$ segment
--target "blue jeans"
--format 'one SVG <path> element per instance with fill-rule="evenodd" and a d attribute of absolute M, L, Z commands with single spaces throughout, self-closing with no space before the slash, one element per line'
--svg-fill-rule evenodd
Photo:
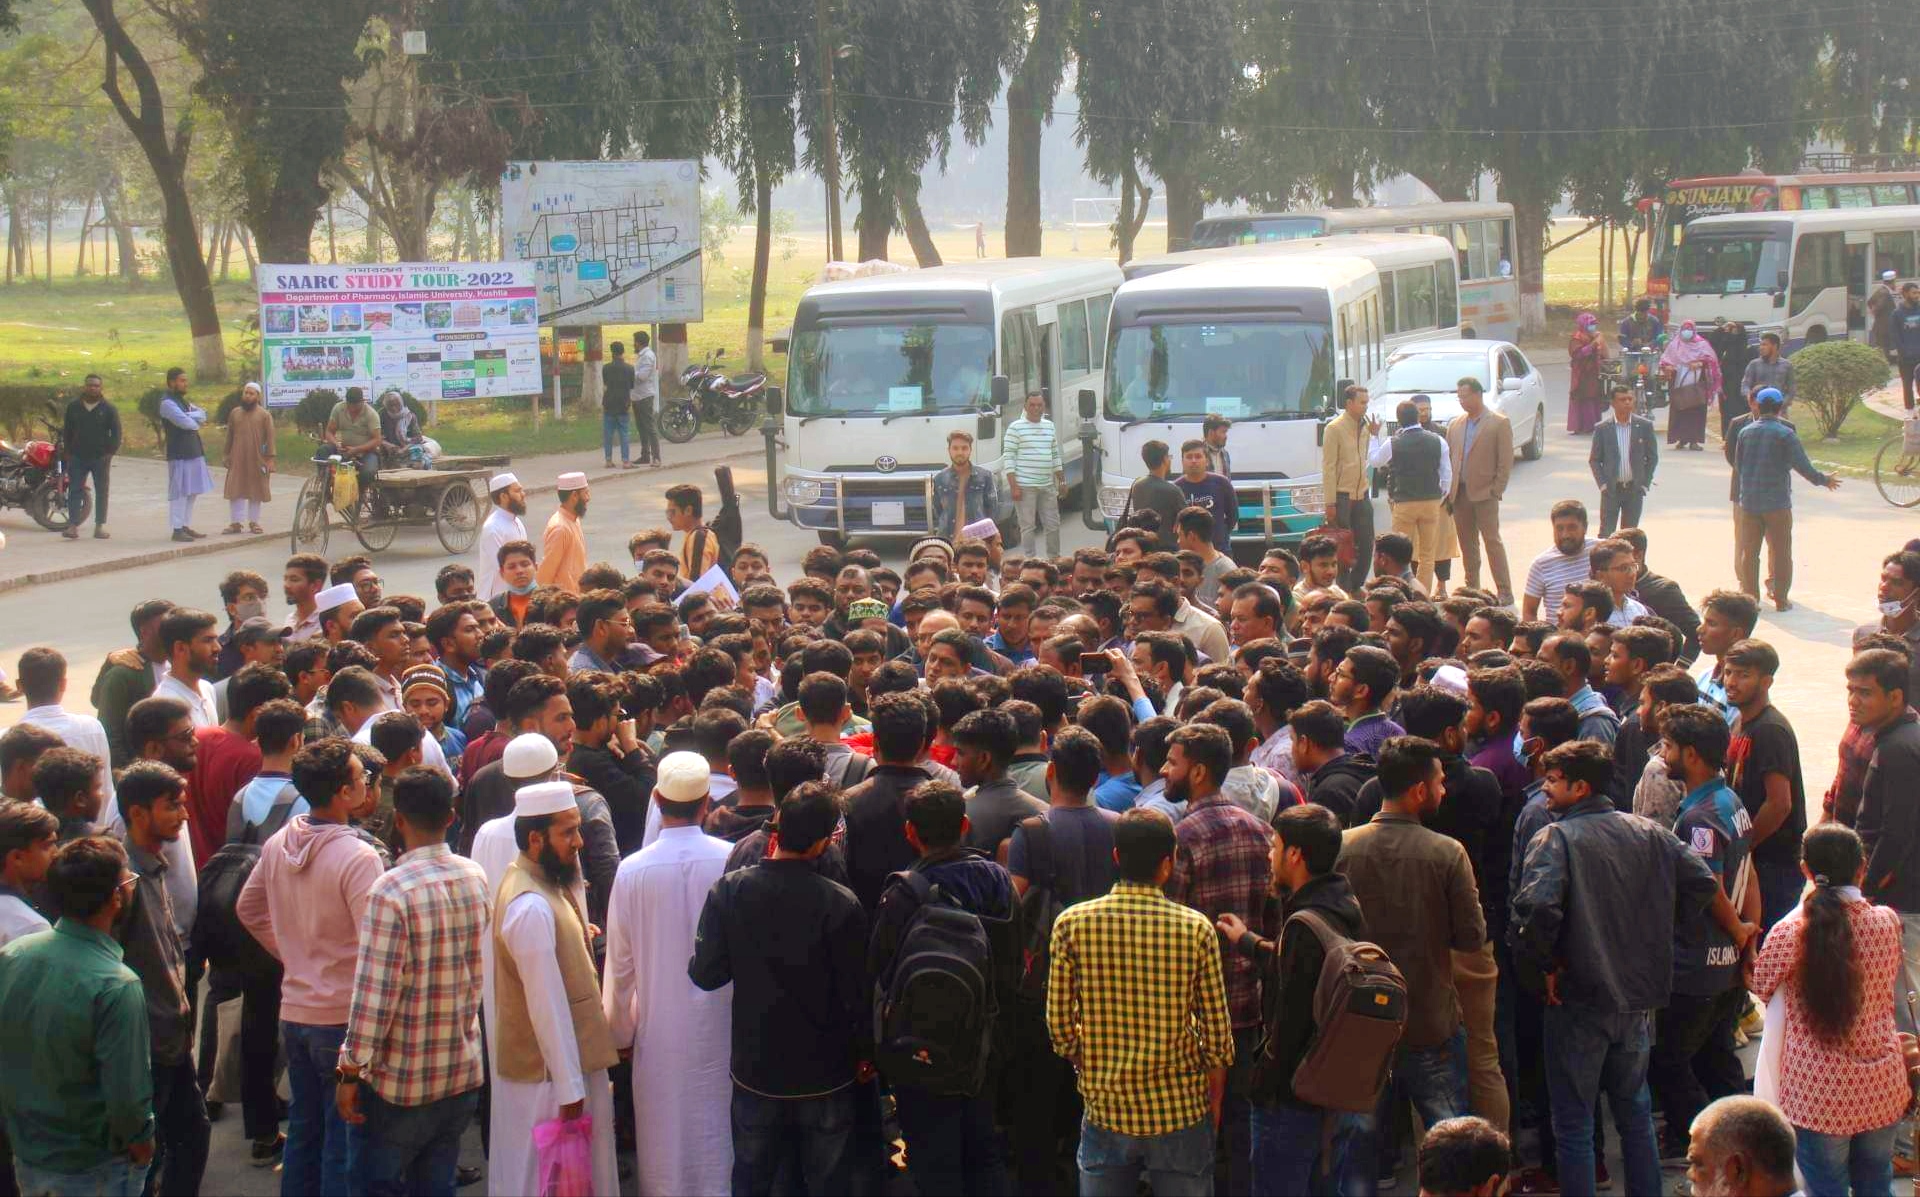
<path fill-rule="evenodd" d="M 1412 1103 L 1425 1126 L 1470 1113 L 1465 1028 L 1459 1026 L 1446 1042 L 1427 1048 L 1401 1047 L 1395 1051 L 1391 1077 L 1372 1116 L 1362 1116 L 1363 1126 L 1350 1151 L 1350 1174 L 1361 1193 L 1372 1193 L 1382 1169 L 1381 1162 L 1398 1156 L 1392 1141 L 1395 1104 Z"/>
<path fill-rule="evenodd" d="M 1796 1162 L 1805 1180 L 1807 1193 L 1843 1195 L 1850 1191 L 1855 1197 L 1890 1197 L 1893 1181 L 1892 1159 L 1895 1135 L 1901 1125 L 1897 1122 L 1886 1127 L 1849 1136 L 1820 1134 L 1799 1126 L 1794 1127 Z"/>
<path fill-rule="evenodd" d="M 1374 1180 L 1353 1177 L 1350 1165 L 1352 1149 L 1356 1139 L 1365 1133 L 1369 1122 L 1366 1115 L 1332 1112 L 1304 1106 L 1254 1104 L 1251 1108 L 1251 1197 L 1295 1197 L 1311 1193 L 1312 1197 L 1332 1197 L 1371 1190 Z M 1323 1153 L 1323 1143 L 1327 1143 L 1325 1118 L 1334 1118 L 1330 1153 Z"/>
<path fill-rule="evenodd" d="M 139 1197 L 148 1171 L 147 1166 L 135 1164 L 125 1156 L 119 1156 L 82 1173 L 61 1173 L 35 1168 L 16 1160 L 14 1166 L 18 1188 L 23 1197 Z"/>
<path fill-rule="evenodd" d="M 1605 1094 L 1621 1141 L 1627 1193 L 1660 1193 L 1661 1177 L 1647 1078 L 1653 1017 L 1649 1012 L 1605 1013 L 1562 1005 L 1544 1009 L 1545 1067 L 1559 1162 L 1558 1180 L 1565 1197 L 1592 1197 L 1596 1184 L 1594 1148 L 1595 1100 Z"/>
<path fill-rule="evenodd" d="M 991 1092 L 969 1097 L 935 1095 L 907 1084 L 894 1087 L 898 1122 L 907 1146 L 907 1167 L 918 1197 L 1002 1197 L 1010 1191 L 1008 1172 L 999 1147 Z"/>
<path fill-rule="evenodd" d="M 74 458 L 69 461 L 69 485 L 67 498 L 70 526 L 77 526 L 82 500 L 85 493 L 85 481 L 90 477 L 93 484 L 93 520 L 97 528 L 106 522 L 109 491 L 110 458 L 84 459 Z"/>
<path fill-rule="evenodd" d="M 335 1103 L 335 1070 L 345 1032 L 345 1026 L 313 1026 L 283 1020 L 281 1026 L 287 1061 L 287 1077 L 291 1094 L 281 1187 L 282 1197 L 348 1197 L 364 1135 L 361 1127 L 350 1126 L 340 1119 Z"/>
<path fill-rule="evenodd" d="M 603 410 L 603 458 L 610 462 L 612 457 L 612 447 L 616 432 L 620 446 L 622 463 L 626 463 L 630 460 L 629 437 L 630 415 L 626 412 L 614 413 Z"/>
<path fill-rule="evenodd" d="M 772 1192 L 780 1180 L 783 1192 L 792 1189 L 794 1178 L 781 1176 L 789 1161 L 797 1161 L 807 1194 L 839 1193 L 849 1190 L 849 1147 L 855 1118 L 854 1095 L 851 1087 L 823 1096 L 786 1099 L 766 1097 L 735 1085 L 731 1103 L 731 1122 L 734 1151 L 732 1186 L 734 1197 L 761 1197 Z"/>
<path fill-rule="evenodd" d="M 360 1131 L 364 1136 L 357 1156 L 355 1192 L 372 1197 L 454 1197 L 461 1136 L 472 1120 L 479 1099 L 477 1089 L 410 1108 L 383 1101 L 369 1086 L 361 1085 L 361 1111 L 367 1119 Z"/>
<path fill-rule="evenodd" d="M 1215 1127 L 1210 1117 L 1205 1116 L 1185 1129 L 1147 1137 L 1130 1136 L 1106 1130 L 1085 1118 L 1077 1154 L 1081 1197 L 1135 1197 L 1142 1172 L 1148 1176 L 1155 1197 L 1210 1197 L 1213 1189 Z"/>

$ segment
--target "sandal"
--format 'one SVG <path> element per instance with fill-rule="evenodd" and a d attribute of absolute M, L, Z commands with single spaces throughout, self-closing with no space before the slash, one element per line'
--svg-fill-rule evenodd
<path fill-rule="evenodd" d="M 232 523 L 222 530 L 222 535 L 233 535 L 242 533 L 245 530 L 240 523 Z"/>
<path fill-rule="evenodd" d="M 264 534 L 265 530 L 262 526 L 256 523 L 251 523 L 247 526 L 249 532 L 256 535 Z"/>

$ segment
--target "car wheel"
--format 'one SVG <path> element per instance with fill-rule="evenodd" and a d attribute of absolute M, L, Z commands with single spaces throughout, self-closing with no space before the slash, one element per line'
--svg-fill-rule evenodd
<path fill-rule="evenodd" d="M 1544 455 L 1546 434 L 1544 414 L 1544 405 L 1537 406 L 1531 434 L 1521 449 L 1521 458 L 1526 461 L 1537 461 Z"/>

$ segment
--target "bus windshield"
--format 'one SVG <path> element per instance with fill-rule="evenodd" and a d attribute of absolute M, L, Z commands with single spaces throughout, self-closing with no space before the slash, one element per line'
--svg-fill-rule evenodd
<path fill-rule="evenodd" d="M 993 330 L 980 324 L 905 323 L 833 324 L 796 333 L 790 357 L 788 411 L 796 416 L 874 416 L 957 413 L 989 406 L 994 347 Z"/>
<path fill-rule="evenodd" d="M 1155 324 L 1122 328 L 1115 337 L 1107 396 L 1108 417 L 1119 420 L 1200 419 L 1208 414 L 1221 414 L 1233 419 L 1284 419 L 1316 415 L 1330 403 L 1333 380 L 1333 345 L 1329 329 L 1325 325 L 1272 322 Z"/>
<path fill-rule="evenodd" d="M 1768 293 L 1780 290 L 1788 266 L 1788 242 L 1784 236 L 1761 232 L 1717 233 L 1696 233 L 1682 242 L 1675 261 L 1672 288 L 1674 294 L 1702 295 Z"/>
<path fill-rule="evenodd" d="M 1301 239 L 1323 235 L 1326 230 L 1325 221 L 1318 217 L 1231 217 L 1206 220 L 1196 225 L 1190 249 L 1204 249 Z"/>

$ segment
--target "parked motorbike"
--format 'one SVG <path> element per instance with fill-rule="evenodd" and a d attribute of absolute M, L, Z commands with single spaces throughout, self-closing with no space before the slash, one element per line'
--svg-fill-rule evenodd
<path fill-rule="evenodd" d="M 71 481 L 60 429 L 49 422 L 44 424 L 52 440 L 33 440 L 17 446 L 0 439 L 0 507 L 21 507 L 38 524 L 51 531 L 64 531 L 69 525 L 68 497 Z M 84 521 L 91 513 L 92 501 L 90 490 L 83 489 L 79 519 Z"/>
<path fill-rule="evenodd" d="M 664 399 L 660 415 L 659 432 L 666 440 L 678 444 L 686 443 L 696 435 L 703 420 L 716 421 L 729 436 L 740 436 L 758 426 L 767 379 L 761 372 L 727 377 L 716 363 L 725 356 L 725 350 L 715 349 L 702 364 L 691 364 L 681 372 L 680 379 L 685 393 L 679 398 Z"/>

